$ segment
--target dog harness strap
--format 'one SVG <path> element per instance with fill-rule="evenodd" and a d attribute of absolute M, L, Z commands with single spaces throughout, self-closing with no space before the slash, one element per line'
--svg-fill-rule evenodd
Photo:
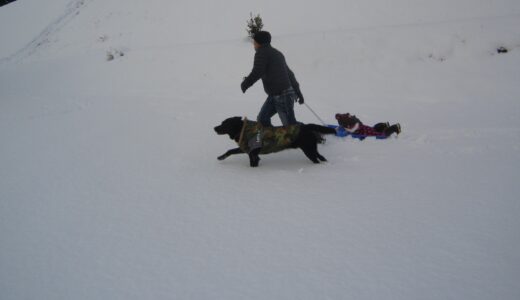
<path fill-rule="evenodd" d="M 248 153 L 255 149 L 262 147 L 261 134 L 262 136 L 263 128 L 259 123 L 247 120 L 245 117 L 243 121 L 243 126 L 241 131 L 240 138 L 238 144 L 241 149 L 245 152 Z"/>
<path fill-rule="evenodd" d="M 240 135 L 238 142 L 238 145 L 242 148 L 243 139 L 244 137 L 244 133 L 247 125 L 248 119 L 247 121 L 247 117 L 244 117 L 243 121 L 243 125 L 241 130 Z M 244 150 L 243 148 L 242 150 Z"/>

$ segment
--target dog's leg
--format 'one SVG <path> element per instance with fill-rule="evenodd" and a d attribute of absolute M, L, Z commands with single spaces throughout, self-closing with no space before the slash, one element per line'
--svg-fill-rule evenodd
<path fill-rule="evenodd" d="M 217 158 L 219 160 L 223 160 L 230 156 L 231 155 L 237 154 L 244 153 L 240 148 L 234 148 L 229 150 L 225 153 Z"/>
<path fill-rule="evenodd" d="M 322 156 L 318 151 L 317 153 L 317 158 L 321 161 L 323 162 L 327 162 L 326 158 Z"/>
<path fill-rule="evenodd" d="M 260 161 L 259 154 L 261 150 L 261 148 L 259 148 L 254 150 L 249 153 L 250 165 L 252 167 L 258 167 L 259 161 Z"/>
<path fill-rule="evenodd" d="M 308 132 L 304 132 L 305 136 L 302 136 L 302 142 L 299 147 L 304 153 L 312 162 L 316 164 L 321 163 L 318 159 L 317 141 L 315 136 L 312 131 L 306 131 Z"/>
<path fill-rule="evenodd" d="M 307 145 L 303 147 L 301 147 L 301 148 L 304 153 L 312 162 L 316 164 L 320 163 L 320 161 L 318 159 L 317 149 L 311 145 Z"/>
<path fill-rule="evenodd" d="M 314 163 L 317 164 L 321 163 L 320 162 L 317 157 L 316 154 L 311 151 L 305 150 L 304 151 L 305 155 Z"/>

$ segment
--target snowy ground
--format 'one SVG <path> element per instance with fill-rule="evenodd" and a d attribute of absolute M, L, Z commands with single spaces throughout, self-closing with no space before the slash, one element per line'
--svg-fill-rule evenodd
<path fill-rule="evenodd" d="M 23 0 L 0 7 L 0 299 L 519 299 L 520 255 L 520 101 L 520 2 L 511 0 L 365 1 L 322 1 L 314 3 L 267 1 L 189 1 L 55 0 L 50 4 L 35 0 Z M 228 138 L 215 135 L 212 128 L 229 115 L 255 117 L 265 97 L 260 82 L 244 95 L 238 85 L 252 67 L 253 48 L 245 37 L 245 23 L 250 11 L 261 14 L 268 29 L 274 34 L 273 45 L 283 51 L 301 84 L 307 103 L 331 124 L 335 113 L 353 112 L 368 124 L 381 121 L 400 122 L 404 131 L 398 138 L 359 141 L 347 138 L 329 137 L 319 150 L 330 162 L 315 166 L 298 149 L 262 157 L 259 168 L 249 168 L 247 156 L 236 156 L 220 162 L 215 158 L 234 145 Z M 299 121 L 319 123 L 304 106 L 295 106 Z M 511 50 L 506 54 L 495 53 L 501 45 Z"/>

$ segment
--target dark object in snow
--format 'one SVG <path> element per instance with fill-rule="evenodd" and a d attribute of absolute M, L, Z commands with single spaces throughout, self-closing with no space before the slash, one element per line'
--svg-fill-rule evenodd
<path fill-rule="evenodd" d="M 0 0 L 0 7 L 8 4 L 15 1 L 17 0 Z"/>
<path fill-rule="evenodd" d="M 215 132 L 219 135 L 227 135 L 240 146 L 237 148 L 231 149 L 217 158 L 222 161 L 231 155 L 238 154 L 247 153 L 249 157 L 251 167 L 257 167 L 260 160 L 259 154 L 265 154 L 279 151 L 291 148 L 300 148 L 309 159 L 316 164 L 327 160 L 318 152 L 317 145 L 318 141 L 315 132 L 323 134 L 335 134 L 337 130 L 330 128 L 314 124 L 299 124 L 286 127 L 263 127 L 257 122 L 249 121 L 240 117 L 233 117 L 225 120 L 219 125 L 214 128 Z M 281 146 L 277 143 L 281 142 Z"/>
<path fill-rule="evenodd" d="M 122 57 L 124 56 L 124 52 L 119 50 L 112 50 L 114 51 L 109 51 L 108 50 L 106 59 L 107 61 L 111 61 L 113 60 L 117 57 Z"/>
<path fill-rule="evenodd" d="M 497 53 L 501 54 L 506 53 L 510 52 L 509 51 L 508 49 L 502 46 L 503 47 L 499 47 L 497 50 Z"/>
<path fill-rule="evenodd" d="M 337 130 L 337 136 L 346 136 L 350 135 L 354 138 L 357 138 L 361 140 L 365 139 L 367 137 L 371 136 L 375 137 L 379 139 L 384 139 L 395 133 L 397 135 L 401 133 L 401 127 L 399 123 L 391 125 L 387 122 L 377 123 L 373 127 L 365 125 L 354 115 L 347 113 L 344 114 L 336 114 L 335 117 L 337 120 L 340 127 Z M 334 125 L 329 126 L 333 127 Z"/>

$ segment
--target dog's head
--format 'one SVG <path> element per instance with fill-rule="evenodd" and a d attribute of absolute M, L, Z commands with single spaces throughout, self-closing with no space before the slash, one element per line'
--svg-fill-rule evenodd
<path fill-rule="evenodd" d="M 338 122 L 339 125 L 343 127 L 348 129 L 354 127 L 357 123 L 361 123 L 361 121 L 354 115 L 349 114 L 351 113 L 347 113 L 343 114 L 336 114 L 335 117 Z"/>
<path fill-rule="evenodd" d="M 243 125 L 243 121 L 241 117 L 233 117 L 226 119 L 219 125 L 213 128 L 218 135 L 223 135 L 228 134 L 231 140 L 232 139 L 236 139 L 240 134 Z"/>

